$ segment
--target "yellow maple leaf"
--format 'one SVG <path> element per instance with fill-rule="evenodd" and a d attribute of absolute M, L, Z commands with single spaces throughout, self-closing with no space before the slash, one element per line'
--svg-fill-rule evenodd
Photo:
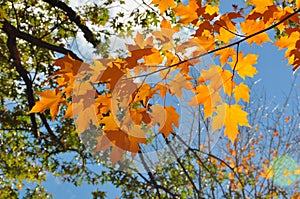
<path fill-rule="evenodd" d="M 226 44 L 228 44 L 231 40 L 232 39 L 236 36 L 235 35 L 227 30 L 223 28 L 221 28 L 219 33 L 220 34 L 216 36 L 216 39 L 225 43 Z"/>
<path fill-rule="evenodd" d="M 219 5 L 214 5 L 206 4 L 205 7 L 205 12 L 203 13 L 211 15 L 218 14 L 219 12 Z"/>
<path fill-rule="evenodd" d="M 244 55 L 241 51 L 238 55 L 238 61 L 236 65 L 236 59 L 237 59 L 236 55 L 234 56 L 233 57 L 233 61 L 229 63 L 229 64 L 233 70 L 235 70 L 240 77 L 244 79 L 245 79 L 246 76 L 250 77 L 254 77 L 254 75 L 258 72 L 256 68 L 252 66 L 254 65 L 252 64 L 256 64 L 257 62 L 258 55 L 253 54 L 249 54 L 244 57 Z"/>
<path fill-rule="evenodd" d="M 218 129 L 219 129 L 223 126 L 225 126 L 224 134 L 228 136 L 233 144 L 236 138 L 239 133 L 238 128 L 238 126 L 245 126 L 250 127 L 247 117 L 247 112 L 243 111 L 241 106 L 237 104 L 231 105 L 229 105 L 225 103 L 221 104 L 221 105 L 217 106 L 216 114 L 212 119 L 212 132 L 214 132 Z"/>
<path fill-rule="evenodd" d="M 235 86 L 234 90 L 233 88 L 234 95 L 236 102 L 237 104 L 241 98 L 242 99 L 246 102 L 249 102 L 250 96 L 249 91 L 250 93 L 250 90 L 248 86 L 243 83 L 238 84 L 240 85 Z"/>
<path fill-rule="evenodd" d="M 240 23 L 241 29 L 245 34 L 247 36 L 248 36 L 257 32 L 264 29 L 265 27 L 265 25 L 263 21 L 262 20 L 258 21 L 254 20 L 245 20 L 247 21 L 243 22 Z M 251 46 L 253 42 L 261 46 L 261 43 L 264 42 L 270 41 L 271 43 L 271 39 L 269 38 L 267 33 L 264 32 L 247 39 L 247 41 Z"/>
<path fill-rule="evenodd" d="M 49 108 L 50 108 L 50 113 L 52 117 L 52 120 L 54 120 L 58 112 L 60 104 L 64 102 L 65 101 L 62 96 L 62 94 L 60 91 L 54 90 L 47 90 L 43 92 L 38 92 L 38 94 L 42 97 L 41 100 L 37 101 L 35 105 L 32 108 L 29 113 L 40 113 Z"/>
<path fill-rule="evenodd" d="M 154 0 L 150 3 L 153 4 L 158 4 L 158 8 L 159 8 L 161 15 L 164 12 L 170 7 L 172 8 L 176 6 L 175 2 L 173 1 L 175 0 Z"/>
<path fill-rule="evenodd" d="M 259 13 L 264 13 L 268 8 L 268 6 L 272 6 L 273 4 L 273 0 L 251 0 L 251 4 L 255 6 L 256 8 L 253 10 Z"/>

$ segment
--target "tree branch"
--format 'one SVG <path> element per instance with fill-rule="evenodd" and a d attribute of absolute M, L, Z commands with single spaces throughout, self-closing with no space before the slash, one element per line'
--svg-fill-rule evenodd
<path fill-rule="evenodd" d="M 7 34 L 8 38 L 7 40 L 7 44 L 6 44 L 8 48 L 10 53 L 10 57 L 12 58 L 17 71 L 22 78 L 25 83 L 26 87 L 26 94 L 30 109 L 35 105 L 35 101 L 33 93 L 32 84 L 32 82 L 29 77 L 28 73 L 23 66 L 21 62 L 19 51 L 17 47 L 16 39 L 15 35 L 11 34 L 10 35 L 8 31 Z M 38 133 L 38 129 L 36 119 L 35 114 L 31 113 L 30 116 L 31 121 L 32 125 L 33 131 L 34 136 L 37 138 L 39 137 Z"/>
<path fill-rule="evenodd" d="M 147 77 L 147 76 L 155 74 L 161 71 L 166 70 L 173 67 L 186 63 L 195 59 L 201 58 L 202 57 L 219 51 L 225 49 L 239 44 L 245 41 L 246 40 L 265 32 L 274 28 L 282 23 L 293 16 L 299 12 L 300 12 L 300 9 L 299 9 L 285 17 L 278 22 L 270 26 L 269 27 L 254 33 L 247 36 L 235 42 L 210 51 L 206 52 L 194 57 L 180 61 L 176 63 L 157 70 L 143 75 L 139 75 L 134 77 L 126 78 L 127 79 L 137 78 L 142 77 Z"/>
<path fill-rule="evenodd" d="M 28 42 L 34 45 L 53 51 L 64 54 L 70 54 L 71 57 L 78 60 L 83 61 L 73 52 L 69 50 L 62 47 L 53 45 L 43 41 L 19 30 L 17 29 L 6 20 L 3 23 L 3 25 L 2 30 L 8 34 L 11 38 L 16 38 L 16 37 L 27 41 Z"/>
<path fill-rule="evenodd" d="M 84 34 L 85 39 L 89 42 L 96 48 L 100 41 L 94 38 L 94 36 L 92 32 L 86 25 L 82 24 L 79 14 L 78 16 L 75 11 L 65 3 L 58 0 L 42 0 L 44 1 L 51 5 L 51 6 L 56 7 L 66 12 L 66 14 L 72 22 L 74 22 L 80 29 Z"/>

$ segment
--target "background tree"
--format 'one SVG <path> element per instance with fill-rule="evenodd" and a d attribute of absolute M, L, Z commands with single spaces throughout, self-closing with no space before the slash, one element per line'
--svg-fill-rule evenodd
<path fill-rule="evenodd" d="M 272 41 L 265 31 L 274 29 L 276 33 L 274 44 L 281 48 L 287 48 L 286 57 L 296 72 L 299 65 L 299 15 L 299 1 L 247 1 L 245 5 L 233 5 L 232 11 L 221 15 L 218 11 L 218 1 L 190 1 L 186 3 L 171 1 L 154 1 L 150 3 L 141 2 L 144 10 L 136 9 L 128 13 L 119 12 L 115 13 L 109 12 L 113 6 L 122 6 L 123 2 L 104 1 L 99 4 L 93 3 L 73 8 L 63 1 L 47 0 L 43 1 L 6 1 L 1 3 L 1 73 L 1 176 L 0 193 L 3 198 L 17 198 L 20 189 L 24 189 L 24 180 L 35 184 L 36 188 L 27 190 L 27 198 L 39 197 L 44 198 L 49 197 L 42 185 L 48 172 L 66 181 L 79 185 L 83 182 L 94 184 L 110 182 L 121 188 L 123 197 L 180 197 L 185 198 L 218 197 L 262 197 L 288 196 L 294 194 L 291 190 L 283 189 L 276 185 L 276 173 L 272 166 L 277 156 L 297 150 L 299 126 L 297 128 L 299 113 L 295 107 L 293 116 L 285 117 L 281 112 L 265 116 L 265 109 L 252 101 L 243 109 L 242 102 L 249 102 L 249 87 L 241 82 L 247 77 L 252 77 L 258 72 L 252 65 L 256 63 L 257 55 L 252 54 L 244 55 L 240 50 L 240 43 L 245 42 L 259 44 Z M 190 105 L 198 107 L 199 123 L 205 127 L 197 130 L 199 140 L 205 132 L 208 136 L 212 131 L 225 128 L 224 134 L 229 137 L 218 142 L 218 147 L 211 148 L 205 145 L 211 142 L 210 138 L 195 147 L 184 141 L 176 132 L 179 115 L 171 104 L 161 106 L 166 112 L 168 128 L 162 124 L 157 132 L 151 130 L 146 132 L 155 135 L 147 140 L 142 136 L 135 140 L 134 136 L 124 135 L 122 128 L 118 132 L 122 139 L 113 135 L 117 130 L 110 127 L 112 112 L 107 99 L 123 84 L 118 84 L 119 78 L 125 74 L 131 72 L 135 69 L 133 78 L 147 78 L 155 73 L 160 74 L 163 81 L 152 85 L 144 81 L 138 87 L 132 86 L 133 91 L 118 96 L 131 96 L 129 112 L 122 112 L 122 104 L 118 104 L 118 112 L 124 120 L 127 116 L 144 130 L 150 122 L 148 117 L 156 110 L 147 102 L 159 93 L 162 99 L 166 99 L 166 95 L 181 97 L 181 89 L 193 91 L 196 95 Z M 99 105 L 98 119 L 101 125 L 79 122 L 85 129 L 75 128 L 74 121 L 66 116 L 70 116 L 70 107 L 80 108 L 80 103 L 76 104 L 77 90 L 71 79 L 79 74 L 88 90 L 95 89 L 84 82 L 91 82 L 101 86 L 94 97 Z M 158 142 L 168 147 L 170 155 L 175 157 L 168 166 L 152 168 L 144 158 L 143 151 L 144 144 L 153 138 L 159 140 L 152 142 L 154 150 Z M 127 46 L 131 54 L 116 59 L 110 58 L 109 37 L 114 34 L 125 36 L 131 33 L 134 26 L 144 28 L 145 34 L 135 34 L 135 45 Z M 80 50 L 74 51 L 75 39 L 80 33 L 102 58 L 95 66 L 84 64 Z M 220 66 L 209 66 L 194 77 L 190 71 L 197 63 L 196 59 L 208 54 L 218 56 Z M 129 163 L 120 161 L 125 151 L 132 152 L 140 161 L 146 171 L 146 175 L 131 168 Z M 187 43 L 178 43 L 172 41 L 172 35 L 187 27 L 192 33 Z M 175 48 L 192 47 L 188 42 L 195 42 L 203 48 L 196 50 L 192 57 L 184 57 L 185 50 L 178 52 Z M 93 172 L 88 166 L 102 162 L 109 169 L 99 173 Z M 155 25 L 171 32 L 156 31 L 149 35 L 149 31 Z M 210 99 L 219 99 L 212 94 L 221 92 L 226 98 L 214 102 Z M 234 121 L 224 117 L 231 111 L 237 113 Z M 107 138 L 124 151 L 116 151 L 115 146 L 107 144 Z M 136 65 L 151 66 L 142 73 Z M 70 160 L 60 158 L 67 153 L 74 157 Z M 96 191 L 93 197 L 104 197 L 104 193 Z M 185 152 L 184 157 L 177 153 L 179 148 L 183 148 Z M 158 46 L 151 45 L 151 36 L 158 42 Z M 242 35 L 237 30 L 236 23 L 240 25 Z M 178 146 L 169 143 L 177 139 Z M 40 100 L 36 101 L 36 93 L 40 95 Z M 175 77 L 168 74 L 177 71 Z M 102 74 L 100 80 L 94 76 Z M 207 95 L 207 99 L 201 99 L 202 95 Z M 297 168 L 288 172 L 299 172 Z M 78 130 L 81 135 L 82 143 L 78 136 Z M 131 85 L 132 81 L 127 81 L 126 85 Z M 82 74 L 83 69 L 89 72 Z M 158 154 L 164 156 L 169 154 Z"/>

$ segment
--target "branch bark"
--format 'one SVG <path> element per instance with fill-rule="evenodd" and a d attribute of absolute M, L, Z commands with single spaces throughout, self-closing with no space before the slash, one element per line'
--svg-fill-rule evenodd
<path fill-rule="evenodd" d="M 80 16 L 76 14 L 76 13 L 73 9 L 63 2 L 62 2 L 58 0 L 42 0 L 47 3 L 54 7 L 56 7 L 66 12 L 66 14 L 72 22 L 74 22 L 80 29 L 84 34 L 85 39 L 89 42 L 96 48 L 96 46 L 101 42 L 94 38 L 94 36 L 92 32 L 86 25 L 82 24 Z"/>
<path fill-rule="evenodd" d="M 3 23 L 3 25 L 2 30 L 8 34 L 11 38 L 19 38 L 24 40 L 34 45 L 53 51 L 64 54 L 69 54 L 72 58 L 82 61 L 84 61 L 78 57 L 75 53 L 69 50 L 62 47 L 53 45 L 43 41 L 28 34 L 21 31 L 17 29 L 6 20 Z"/>

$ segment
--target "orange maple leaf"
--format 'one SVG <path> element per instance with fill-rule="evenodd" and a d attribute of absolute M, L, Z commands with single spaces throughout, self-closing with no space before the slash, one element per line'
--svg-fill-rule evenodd
<path fill-rule="evenodd" d="M 55 59 L 54 65 L 59 66 L 62 68 L 57 72 L 53 74 L 55 75 L 58 74 L 67 73 L 71 73 L 75 76 L 80 68 L 84 63 L 78 60 L 73 59 L 68 53 L 67 55 L 63 57 L 56 60 Z"/>
<path fill-rule="evenodd" d="M 196 0 L 190 0 L 187 6 L 186 6 L 182 4 L 174 8 L 173 11 L 174 11 L 176 15 L 181 17 L 178 23 L 187 24 L 199 18 L 196 11 L 199 7 L 198 1 Z"/>
<path fill-rule="evenodd" d="M 254 20 L 245 20 L 247 21 L 243 22 L 240 23 L 241 29 L 246 35 L 247 36 L 255 33 L 259 31 L 264 29 L 265 28 L 265 24 L 262 20 L 258 21 Z M 264 32 L 254 36 L 254 37 L 247 39 L 247 41 L 251 46 L 253 42 L 261 46 L 261 43 L 264 42 L 270 41 L 271 43 L 271 40 L 268 36 L 268 34 Z"/>
<path fill-rule="evenodd" d="M 232 48 L 225 48 L 225 49 L 218 51 L 215 53 L 215 56 L 220 56 L 220 62 L 222 66 L 225 65 L 229 58 L 236 54 L 235 50 Z"/>
<path fill-rule="evenodd" d="M 178 73 L 174 76 L 174 80 L 171 80 L 169 84 L 172 92 L 177 96 L 181 98 L 182 96 L 182 88 L 187 89 L 185 90 L 190 90 L 194 87 L 193 86 L 192 82 L 190 82 L 188 77 L 181 75 L 183 74 Z"/>
<path fill-rule="evenodd" d="M 217 104 L 222 101 L 219 92 L 210 87 L 210 85 L 207 86 L 203 84 L 196 87 L 196 91 L 195 92 L 197 93 L 192 99 L 189 103 L 189 105 L 195 106 L 201 104 L 205 105 L 204 106 L 204 113 L 205 119 L 211 116 L 213 112 L 213 109 L 216 108 Z"/>
<path fill-rule="evenodd" d="M 228 136 L 233 144 L 236 138 L 239 133 L 238 128 L 238 126 L 245 126 L 250 127 L 247 117 L 247 112 L 243 111 L 241 106 L 237 104 L 231 105 L 229 105 L 225 103 L 224 103 L 218 106 L 216 111 L 217 115 L 213 116 L 212 120 L 212 132 L 214 132 L 218 129 L 219 129 L 223 126 L 225 126 L 224 134 Z"/>
<path fill-rule="evenodd" d="M 204 49 L 207 51 L 215 49 L 215 37 L 212 35 L 211 34 L 208 30 L 204 30 L 201 36 L 194 38 L 192 39 L 196 42 Z"/>
<path fill-rule="evenodd" d="M 167 106 L 165 107 L 166 115 L 166 120 L 164 124 L 160 124 L 161 126 L 163 125 L 163 128 L 159 131 L 166 137 L 168 137 L 170 133 L 174 132 L 173 125 L 176 127 L 178 127 L 179 117 L 180 117 L 178 113 L 177 113 L 175 108 L 171 106 Z"/>
<path fill-rule="evenodd" d="M 37 101 L 35 105 L 32 108 L 29 113 L 40 113 L 49 108 L 50 108 L 50 113 L 52 117 L 53 122 L 58 112 L 60 104 L 65 102 L 64 97 L 63 99 L 62 94 L 60 91 L 56 90 L 47 90 L 43 92 L 38 92 L 38 94 L 42 97 L 41 100 Z"/>
<path fill-rule="evenodd" d="M 170 91 L 169 87 L 168 87 L 165 85 L 161 83 L 158 83 L 155 88 L 157 90 L 159 90 L 160 94 L 161 97 L 164 98 L 165 98 L 167 92 L 170 93 Z"/>
<path fill-rule="evenodd" d="M 149 99 L 153 97 L 154 94 L 156 94 L 156 91 L 152 88 L 151 87 L 149 84 L 144 83 L 140 88 L 139 87 L 137 92 L 133 94 L 133 99 L 132 103 L 139 102 L 143 102 L 141 103 L 145 106 L 147 106 Z"/>

